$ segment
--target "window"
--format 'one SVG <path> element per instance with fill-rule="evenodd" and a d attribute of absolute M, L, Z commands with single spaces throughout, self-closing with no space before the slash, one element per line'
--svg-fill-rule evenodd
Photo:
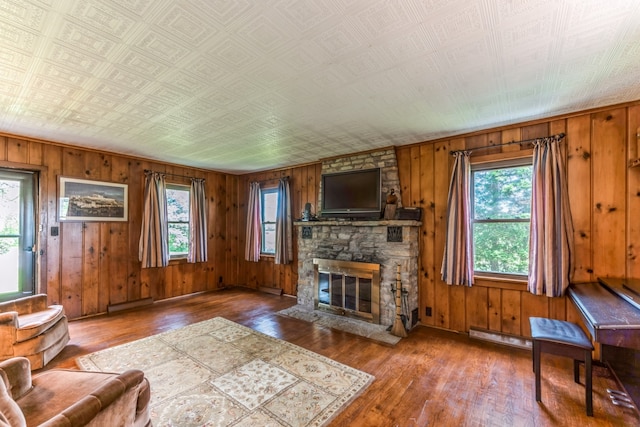
<path fill-rule="evenodd" d="M 167 184 L 166 194 L 167 200 L 168 223 L 169 237 L 169 251 L 171 259 L 182 258 L 187 257 L 189 248 L 190 190 L 188 186 L 172 184 Z"/>
<path fill-rule="evenodd" d="M 277 188 L 271 188 L 261 190 L 261 220 L 262 226 L 261 253 L 266 254 L 275 254 L 276 242 L 276 219 L 277 215 L 278 193 Z"/>
<path fill-rule="evenodd" d="M 471 203 L 472 209 L 471 217 L 474 254 L 474 270 L 476 274 L 489 273 L 493 276 L 524 276 L 528 275 L 529 259 L 529 239 L 532 169 L 530 158 L 515 160 L 472 165 L 471 183 L 472 199 Z"/>

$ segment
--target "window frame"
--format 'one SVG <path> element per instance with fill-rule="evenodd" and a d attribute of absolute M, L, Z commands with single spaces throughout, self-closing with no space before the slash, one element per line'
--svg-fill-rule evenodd
<path fill-rule="evenodd" d="M 483 281 L 487 280 L 499 282 L 507 284 L 508 289 L 508 283 L 522 284 L 528 282 L 528 273 L 520 274 L 493 272 L 476 270 L 475 265 L 475 257 L 474 224 L 479 223 L 531 223 L 531 215 L 526 219 L 513 218 L 509 219 L 489 220 L 485 219 L 481 220 L 475 220 L 475 172 L 497 169 L 504 169 L 523 166 L 533 166 L 532 150 L 524 150 L 515 156 L 504 156 L 508 153 L 501 153 L 501 155 L 489 155 L 473 159 L 471 163 L 470 180 L 470 220 L 471 238 L 474 251 L 473 270 L 474 278 L 479 279 Z"/>
<path fill-rule="evenodd" d="M 268 187 L 266 188 L 261 188 L 260 195 L 260 204 L 261 226 L 261 243 L 260 252 L 261 256 L 271 257 L 275 256 L 275 248 L 273 252 L 265 251 L 265 225 L 273 224 L 275 228 L 277 220 L 277 204 L 276 205 L 276 212 L 274 212 L 274 217 L 276 218 L 273 222 L 269 221 L 265 221 L 265 206 L 264 199 L 265 195 L 270 194 L 276 194 L 276 198 L 278 195 L 278 187 Z"/>
<path fill-rule="evenodd" d="M 188 258 L 188 248 L 186 253 L 173 253 L 172 255 L 169 245 L 169 240 L 171 233 L 170 224 L 187 224 L 189 231 L 191 227 L 190 212 L 191 206 L 191 197 L 190 186 L 185 184 L 171 183 L 166 183 L 166 190 L 184 191 L 188 194 L 189 198 L 188 209 L 188 215 L 189 219 L 186 221 L 171 221 L 167 212 L 167 227 L 168 231 L 167 238 L 167 247 L 169 251 L 169 260 L 179 260 Z M 166 196 L 167 204 L 168 202 L 168 196 Z"/>

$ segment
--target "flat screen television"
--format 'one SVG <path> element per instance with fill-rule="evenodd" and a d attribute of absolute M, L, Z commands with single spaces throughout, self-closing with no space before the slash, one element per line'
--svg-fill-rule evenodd
<path fill-rule="evenodd" d="M 362 218 L 379 219 L 382 207 L 381 184 L 381 171 L 379 167 L 374 169 L 354 170 L 350 171 L 326 174 L 322 174 L 321 207 L 321 216 L 327 218 L 335 217 L 348 218 Z"/>

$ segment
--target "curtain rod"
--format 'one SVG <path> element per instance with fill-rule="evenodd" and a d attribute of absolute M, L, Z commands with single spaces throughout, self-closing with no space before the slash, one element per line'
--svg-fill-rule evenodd
<path fill-rule="evenodd" d="M 280 177 L 278 177 L 264 180 L 260 180 L 250 181 L 249 182 L 265 183 L 267 182 L 279 180 L 284 178 L 285 179 L 290 179 L 290 176 L 288 175 Z"/>
<path fill-rule="evenodd" d="M 189 176 L 176 174 L 163 172 L 154 171 L 149 169 L 144 169 L 144 173 L 146 174 L 151 173 L 159 173 L 164 175 L 169 176 L 180 178 L 193 179 L 203 179 L 205 178 L 200 178 Z"/>
<path fill-rule="evenodd" d="M 450 151 L 450 154 L 454 155 L 453 154 L 458 152 L 467 151 L 473 152 L 474 151 L 488 149 L 515 144 L 525 144 L 534 142 L 541 139 L 548 138 L 555 138 L 562 139 L 567 135 L 564 133 L 558 133 L 560 134 L 553 135 L 546 137 L 541 137 L 524 140 L 518 141 L 513 140 L 508 142 L 492 145 L 481 147 L 474 148 L 469 150 L 458 150 Z"/>

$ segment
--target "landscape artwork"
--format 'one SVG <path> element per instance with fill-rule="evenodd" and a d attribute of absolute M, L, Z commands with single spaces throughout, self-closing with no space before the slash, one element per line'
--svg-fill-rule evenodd
<path fill-rule="evenodd" d="M 60 177 L 59 188 L 59 221 L 127 221 L 127 214 L 128 186 L 124 184 Z"/>

